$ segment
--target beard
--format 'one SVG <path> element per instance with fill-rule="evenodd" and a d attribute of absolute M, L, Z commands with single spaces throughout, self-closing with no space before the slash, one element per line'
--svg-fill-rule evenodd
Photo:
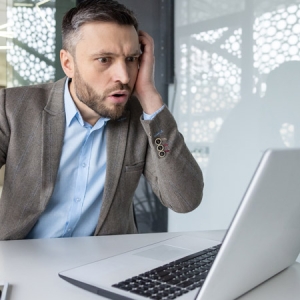
<path fill-rule="evenodd" d="M 74 82 L 75 92 L 78 99 L 102 117 L 109 118 L 113 120 L 120 118 L 123 114 L 127 103 L 117 103 L 111 104 L 110 108 L 105 101 L 108 96 L 115 91 L 120 90 L 124 90 L 129 91 L 130 95 L 132 93 L 131 88 L 126 84 L 118 83 L 112 87 L 108 89 L 104 90 L 102 94 L 97 93 L 89 84 L 85 82 L 81 76 L 77 67 L 75 66 Z"/>

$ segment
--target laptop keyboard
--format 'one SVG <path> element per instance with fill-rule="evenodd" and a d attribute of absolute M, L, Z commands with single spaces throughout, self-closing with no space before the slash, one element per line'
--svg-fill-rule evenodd
<path fill-rule="evenodd" d="M 154 269 L 113 285 L 114 287 L 134 293 L 152 299 L 174 299 L 196 288 L 201 288 L 204 282 L 210 268 L 220 248 L 221 244 L 216 246 L 215 246 L 193 254 Z"/>

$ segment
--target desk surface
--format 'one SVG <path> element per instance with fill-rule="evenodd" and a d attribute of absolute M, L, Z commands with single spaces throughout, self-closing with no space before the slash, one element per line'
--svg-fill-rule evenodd
<path fill-rule="evenodd" d="M 32 300 L 41 299 L 45 300 L 49 299 L 62 300 L 68 299 L 77 300 L 99 300 L 101 297 L 74 286 L 58 277 L 58 272 L 124 252 L 139 247 L 163 240 L 164 238 L 180 235 L 177 233 L 161 233 L 157 234 L 146 234 L 114 236 L 92 237 L 36 240 L 4 241 L 0 241 L 0 281 L 8 281 L 10 285 L 8 292 L 8 300 Z M 279 274 L 250 292 L 239 299 L 244 300 L 258 300 L 262 299 L 283 300 L 299 299 L 300 295 L 300 264 L 296 263 L 294 265 Z M 188 233 L 191 235 L 220 241 L 224 235 L 224 231 L 205 231 Z"/>

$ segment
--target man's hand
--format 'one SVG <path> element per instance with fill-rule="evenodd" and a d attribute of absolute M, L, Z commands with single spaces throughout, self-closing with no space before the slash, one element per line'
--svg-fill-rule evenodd
<path fill-rule="evenodd" d="M 134 93 L 139 100 L 145 113 L 152 114 L 163 106 L 163 102 L 160 95 L 157 91 L 155 87 L 154 78 L 154 66 L 155 62 L 154 51 L 154 41 L 150 35 L 143 31 L 139 31 L 139 41 L 141 45 L 142 53 L 139 59 L 139 70 L 136 82 L 135 87 Z"/>

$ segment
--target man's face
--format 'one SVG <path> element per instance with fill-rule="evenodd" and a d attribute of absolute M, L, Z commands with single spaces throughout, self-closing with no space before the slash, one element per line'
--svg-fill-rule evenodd
<path fill-rule="evenodd" d="M 133 26 L 123 26 L 112 23 L 95 22 L 83 25 L 81 29 L 81 37 L 76 47 L 74 58 L 74 71 L 71 85 L 71 93 L 78 108 L 86 113 L 97 114 L 102 117 L 108 117 L 112 119 L 117 119 L 122 115 L 125 105 L 133 91 L 137 76 L 138 70 L 138 58 L 140 54 L 138 35 Z M 78 100 L 81 102 L 79 105 Z"/>

